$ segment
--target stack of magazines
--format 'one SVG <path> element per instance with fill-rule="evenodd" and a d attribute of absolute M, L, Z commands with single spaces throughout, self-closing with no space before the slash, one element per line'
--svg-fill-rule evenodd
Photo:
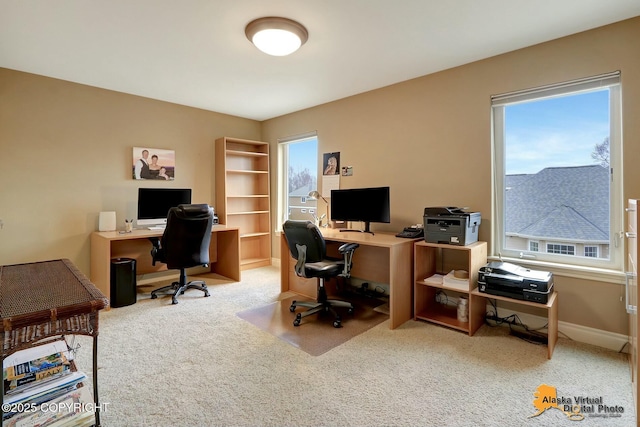
<path fill-rule="evenodd" d="M 18 427 L 36 426 L 45 427 L 90 426 L 95 423 L 93 397 L 90 388 L 82 386 L 82 382 L 87 378 L 85 374 L 73 369 L 72 355 L 65 340 L 58 340 L 17 352 L 5 358 L 3 366 L 3 377 L 5 394 L 4 402 L 3 426 Z"/>

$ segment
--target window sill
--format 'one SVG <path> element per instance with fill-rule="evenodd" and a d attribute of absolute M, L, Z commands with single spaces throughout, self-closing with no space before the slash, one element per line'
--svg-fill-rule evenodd
<path fill-rule="evenodd" d="M 581 279 L 625 285 L 625 273 L 621 271 L 607 269 L 556 263 L 540 261 L 525 260 L 518 258 L 514 258 L 491 256 L 487 260 L 494 261 L 501 261 L 508 262 L 532 269 L 547 271 L 551 272 L 556 276 L 577 278 Z"/>

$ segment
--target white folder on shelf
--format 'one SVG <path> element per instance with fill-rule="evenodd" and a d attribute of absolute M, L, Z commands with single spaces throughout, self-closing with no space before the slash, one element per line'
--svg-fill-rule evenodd
<path fill-rule="evenodd" d="M 453 270 L 443 277 L 443 285 L 446 287 L 462 291 L 469 291 L 469 280 L 467 277 L 466 279 L 455 277 L 455 270 Z"/>

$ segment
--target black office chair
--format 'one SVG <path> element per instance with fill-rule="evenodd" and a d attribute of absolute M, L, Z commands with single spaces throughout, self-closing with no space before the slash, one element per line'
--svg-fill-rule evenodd
<path fill-rule="evenodd" d="M 198 266 L 207 266 L 209 262 L 209 249 L 213 219 L 213 210 L 207 204 L 182 204 L 169 210 L 166 227 L 161 239 L 155 238 L 151 240 L 154 246 L 151 252 L 153 266 L 156 261 L 166 263 L 169 269 L 180 269 L 179 281 L 152 291 L 151 298 L 156 299 L 158 293 L 172 294 L 172 304 L 178 304 L 177 297 L 182 294 L 188 289 L 197 289 L 203 291 L 206 297 L 210 296 L 205 281 L 193 281 L 187 282 L 186 268 Z"/>
<path fill-rule="evenodd" d="M 354 310 L 352 303 L 327 298 L 326 290 L 324 285 L 325 279 L 336 277 L 349 277 L 352 264 L 353 253 L 359 245 L 355 243 L 342 244 L 339 248 L 339 252 L 343 255 L 342 259 L 329 258 L 326 254 L 326 243 L 318 227 L 309 221 L 297 221 L 289 220 L 284 223 L 283 229 L 291 255 L 297 262 L 294 270 L 298 276 L 307 278 L 312 277 L 317 277 L 317 301 L 293 301 L 289 311 L 294 312 L 298 306 L 310 308 L 308 310 L 297 314 L 293 324 L 299 326 L 302 318 L 323 311 L 332 313 L 334 317 L 333 326 L 337 328 L 341 327 L 341 319 L 333 307 L 343 307 L 348 308 L 348 313 L 352 314 Z"/>

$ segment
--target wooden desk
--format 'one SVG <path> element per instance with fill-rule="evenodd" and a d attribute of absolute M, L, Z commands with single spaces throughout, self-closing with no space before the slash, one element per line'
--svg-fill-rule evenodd
<path fill-rule="evenodd" d="M 2 361 L 16 351 L 30 347 L 45 339 L 60 335 L 82 334 L 93 337 L 93 380 L 96 426 L 100 426 L 97 369 L 97 343 L 99 319 L 99 310 L 106 308 L 108 304 L 107 298 L 67 259 L 34 263 L 0 266 L 0 331 L 2 331 Z M 4 380 L 0 384 L 0 403 L 4 403 Z M 0 411 L 0 418 L 4 411 L 4 406 Z"/>
<path fill-rule="evenodd" d="M 91 236 L 91 280 L 105 296 L 110 297 L 111 269 L 111 258 L 131 258 L 136 260 L 136 275 L 168 270 L 164 263 L 157 263 L 153 267 L 151 254 L 152 244 L 149 238 L 162 236 L 163 230 L 134 230 L 130 233 L 110 232 L 93 232 Z M 210 272 L 197 275 L 207 277 L 221 277 L 233 281 L 240 281 L 240 247 L 239 228 L 222 225 L 214 225 L 212 229 L 212 236 L 209 250 L 210 264 Z"/>
<path fill-rule="evenodd" d="M 357 243 L 361 246 L 355 251 L 351 273 L 352 277 L 376 282 L 389 284 L 390 329 L 394 329 L 412 318 L 413 302 L 413 246 L 416 239 L 397 238 L 394 234 L 378 232 L 374 234 L 357 232 L 341 232 L 336 229 L 320 228 L 327 243 L 327 252 L 332 255 L 337 254 L 337 247 L 344 243 Z M 291 291 L 312 298 L 316 298 L 317 288 L 316 278 L 302 278 L 297 276 L 294 271 L 295 261 L 290 254 L 284 233 L 281 236 L 281 292 Z"/>

